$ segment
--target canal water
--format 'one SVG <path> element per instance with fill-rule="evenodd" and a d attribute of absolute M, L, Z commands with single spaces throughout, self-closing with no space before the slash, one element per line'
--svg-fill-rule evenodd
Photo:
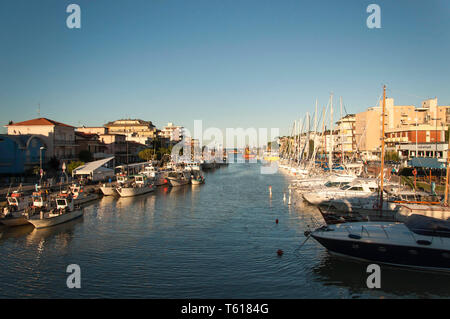
<path fill-rule="evenodd" d="M 86 207 L 83 218 L 51 228 L 39 230 L 28 227 L 0 230 L 0 297 L 67 298 L 361 298 L 450 297 L 450 275 L 420 272 L 381 266 L 381 289 L 367 289 L 367 263 L 346 260 L 331 256 L 325 249 L 311 238 L 299 249 L 305 239 L 304 232 L 313 219 L 321 219 L 315 208 L 298 201 L 289 205 L 282 199 L 290 181 L 284 174 L 262 175 L 259 164 L 237 163 L 205 173 L 206 184 L 173 188 L 161 187 L 155 193 L 127 199 L 106 197 Z M 69 289 L 66 285 L 66 266 L 77 263 L 81 269 L 81 289 Z M 276 254 L 280 248 L 285 253 L 280 257 Z M 268 195 L 272 185 L 272 197 Z"/>

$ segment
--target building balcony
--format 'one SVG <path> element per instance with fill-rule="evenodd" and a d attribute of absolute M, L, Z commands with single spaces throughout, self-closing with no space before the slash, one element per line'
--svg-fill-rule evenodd
<path fill-rule="evenodd" d="M 54 146 L 77 146 L 77 145 L 75 141 L 76 140 L 61 140 L 55 139 L 54 142 Z"/>

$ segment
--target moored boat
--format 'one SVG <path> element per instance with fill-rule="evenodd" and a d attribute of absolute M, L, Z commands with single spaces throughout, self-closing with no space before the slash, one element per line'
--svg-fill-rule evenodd
<path fill-rule="evenodd" d="M 173 171 L 175 172 L 170 172 L 168 176 L 168 180 L 171 186 L 174 187 L 185 185 L 189 184 L 191 181 L 190 173 L 186 171 Z"/>
<path fill-rule="evenodd" d="M 450 222 L 421 215 L 413 215 L 408 217 L 404 223 L 386 222 L 357 222 L 323 226 L 312 232 L 311 236 L 326 248 L 330 253 L 372 262 L 426 269 L 450 271 Z"/>
<path fill-rule="evenodd" d="M 12 227 L 16 226 L 20 226 L 28 224 L 28 221 L 25 214 L 31 214 L 31 204 L 32 202 L 30 196 L 25 196 L 22 192 L 18 191 L 14 191 L 12 194 L 7 196 L 7 207 L 4 208 L 0 217 L 0 223 L 6 226 Z"/>
<path fill-rule="evenodd" d="M 128 185 L 118 186 L 116 189 L 117 193 L 122 197 L 129 197 L 136 196 L 148 193 L 154 191 L 154 185 L 151 179 L 149 179 L 146 175 L 140 174 L 135 176 L 135 181 Z"/>
<path fill-rule="evenodd" d="M 97 199 L 99 198 L 98 194 L 93 193 L 89 193 L 85 191 L 84 187 L 81 187 L 83 186 L 77 184 L 73 184 L 70 188 L 70 189 L 74 203 L 74 205 L 81 205 Z"/>
<path fill-rule="evenodd" d="M 82 216 L 84 211 L 78 208 L 74 204 L 74 200 L 71 193 L 65 191 L 59 194 L 56 199 L 56 209 L 52 209 L 49 211 L 41 211 L 40 214 L 32 216 L 27 220 L 37 229 L 49 227 L 64 223 L 66 222 Z"/>

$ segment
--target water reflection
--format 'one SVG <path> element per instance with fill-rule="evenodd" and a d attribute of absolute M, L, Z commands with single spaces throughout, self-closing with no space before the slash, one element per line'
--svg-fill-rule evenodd
<path fill-rule="evenodd" d="M 293 298 L 314 297 L 371 298 L 407 296 L 448 297 L 449 276 L 406 271 L 382 266 L 382 289 L 375 291 L 366 288 L 366 264 L 345 260 L 332 256 L 319 244 L 311 238 L 300 248 L 305 239 L 304 232 L 321 215 L 316 208 L 292 197 L 290 206 L 282 196 L 288 193 L 289 180 L 280 174 L 261 175 L 259 165 L 244 163 L 205 172 L 206 184 L 171 188 L 165 186 L 159 187 L 152 193 L 132 198 L 106 197 L 85 207 L 83 218 L 48 229 L 36 230 L 31 226 L 18 228 L 0 229 L 0 281 L 0 297 L 115 298 L 126 297 L 149 298 Z M 84 287 L 78 291 L 65 289 L 65 268 L 70 262 L 82 266 Z M 285 253 L 280 259 L 275 252 L 282 248 Z M 272 186 L 272 197 L 269 196 L 268 186 Z"/>
<path fill-rule="evenodd" d="M 376 289 L 372 290 L 367 288 L 366 281 L 369 274 L 365 272 L 370 262 L 364 262 L 332 255 L 325 251 L 321 256 L 319 265 L 313 268 L 315 280 L 327 286 L 343 287 L 347 289 L 350 296 L 363 296 L 367 294 L 374 297 L 394 296 L 395 297 L 417 297 L 421 298 L 440 297 L 450 297 L 450 275 L 445 273 L 429 272 L 385 265 L 381 265 L 381 289 Z"/>
<path fill-rule="evenodd" d="M 32 232 L 34 230 L 34 226 L 30 224 L 28 225 L 13 227 L 3 227 L 0 231 L 1 236 L 0 237 L 0 242 L 4 240 L 10 239 L 13 238 L 17 238 L 25 236 Z"/>

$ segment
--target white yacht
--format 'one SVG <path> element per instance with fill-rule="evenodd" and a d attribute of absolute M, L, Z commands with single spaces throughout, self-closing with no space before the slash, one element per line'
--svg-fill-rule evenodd
<path fill-rule="evenodd" d="M 351 175 L 344 175 L 334 174 L 330 176 L 311 178 L 306 178 L 298 180 L 293 181 L 291 188 L 295 189 L 299 193 L 307 192 L 316 191 L 328 188 L 332 188 L 341 187 L 346 185 L 354 181 L 358 177 Z"/>
<path fill-rule="evenodd" d="M 322 190 L 316 192 L 304 193 L 303 198 L 309 203 L 314 205 L 318 205 L 328 201 L 340 198 L 353 198 L 368 197 L 374 195 L 378 189 L 378 185 L 376 180 L 368 179 L 357 179 L 351 183 L 338 188 L 330 188 Z"/>

